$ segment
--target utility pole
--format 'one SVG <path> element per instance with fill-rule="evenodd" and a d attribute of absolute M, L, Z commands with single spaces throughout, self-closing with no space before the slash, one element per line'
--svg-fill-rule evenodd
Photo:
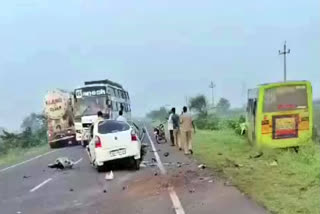
<path fill-rule="evenodd" d="M 282 53 L 279 49 L 279 55 L 284 55 L 284 82 L 288 81 L 287 80 L 286 64 L 286 55 L 289 54 L 290 54 L 290 49 L 287 50 L 286 42 L 285 40 L 284 47 L 283 51 Z"/>
<path fill-rule="evenodd" d="M 209 88 L 213 89 L 212 90 L 212 107 L 214 107 L 214 89 L 216 86 L 212 80 L 209 86 Z"/>

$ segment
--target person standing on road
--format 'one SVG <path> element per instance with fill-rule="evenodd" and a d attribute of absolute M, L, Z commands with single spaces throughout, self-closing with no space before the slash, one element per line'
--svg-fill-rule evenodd
<path fill-rule="evenodd" d="M 191 114 L 187 112 L 187 106 L 183 107 L 183 113 L 180 117 L 181 131 L 181 136 L 183 144 L 181 145 L 184 147 L 184 151 L 185 155 L 192 154 L 193 154 L 192 145 L 192 130 L 193 130 L 195 134 L 196 131 L 193 120 Z"/>
<path fill-rule="evenodd" d="M 123 122 L 127 122 L 126 118 L 123 116 L 123 111 L 120 110 L 119 113 L 119 115 L 116 120 L 119 121 Z"/>
<path fill-rule="evenodd" d="M 178 115 L 176 114 L 176 110 L 174 107 L 172 110 L 172 114 L 173 130 L 174 140 L 175 146 L 176 144 L 181 152 L 182 149 L 180 139 L 180 119 Z"/>
<path fill-rule="evenodd" d="M 174 131 L 172 118 L 173 114 L 173 109 L 175 108 L 172 108 L 172 109 L 169 116 L 168 121 L 168 130 L 170 135 L 171 145 L 171 146 L 175 146 L 174 138 L 173 129 Z"/>

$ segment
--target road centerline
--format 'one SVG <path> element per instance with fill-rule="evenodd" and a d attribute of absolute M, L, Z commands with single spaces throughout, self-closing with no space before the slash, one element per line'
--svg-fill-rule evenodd
<path fill-rule="evenodd" d="M 183 208 L 180 200 L 177 194 L 174 189 L 174 187 L 170 184 L 169 183 L 168 191 L 172 202 L 174 207 L 175 211 L 176 214 L 185 214 L 185 212 Z M 166 175 L 167 173 L 167 172 L 163 164 L 157 151 L 153 141 L 152 140 L 148 131 L 147 131 L 146 131 L 148 139 L 149 139 L 151 146 L 154 152 L 155 157 L 157 161 L 157 165 L 160 170 L 161 174 Z M 145 129 L 147 130 L 146 127 L 145 125 Z"/>
<path fill-rule="evenodd" d="M 52 178 L 50 178 L 46 180 L 41 183 L 33 188 L 33 189 L 30 190 L 30 193 L 34 192 L 46 184 L 52 180 Z"/>
<path fill-rule="evenodd" d="M 80 158 L 78 161 L 74 162 L 74 165 L 76 165 L 80 163 L 83 159 L 84 158 Z"/>

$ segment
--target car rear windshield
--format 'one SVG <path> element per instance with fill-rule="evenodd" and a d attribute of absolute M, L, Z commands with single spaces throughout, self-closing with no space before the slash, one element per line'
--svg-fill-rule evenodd
<path fill-rule="evenodd" d="M 130 126 L 127 124 L 123 122 L 111 120 L 107 120 L 99 124 L 98 129 L 98 133 L 102 134 L 106 134 L 118 132 L 126 131 L 130 129 Z"/>
<path fill-rule="evenodd" d="M 308 102 L 307 89 L 305 85 L 297 85 L 293 86 L 283 86 L 267 89 L 265 90 L 264 105 L 264 112 L 278 112 L 294 110 L 301 109 L 307 109 L 308 107 Z"/>

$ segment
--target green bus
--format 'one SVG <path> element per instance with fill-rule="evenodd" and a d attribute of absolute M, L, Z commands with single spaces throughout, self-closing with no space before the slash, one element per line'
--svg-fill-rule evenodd
<path fill-rule="evenodd" d="M 313 124 L 313 111 L 312 88 L 310 81 L 287 81 L 289 82 L 284 82 L 265 84 L 259 85 L 257 88 L 248 90 L 247 117 L 247 129 L 248 139 L 250 143 L 259 147 L 281 148 L 302 146 L 308 144 L 312 138 Z"/>

